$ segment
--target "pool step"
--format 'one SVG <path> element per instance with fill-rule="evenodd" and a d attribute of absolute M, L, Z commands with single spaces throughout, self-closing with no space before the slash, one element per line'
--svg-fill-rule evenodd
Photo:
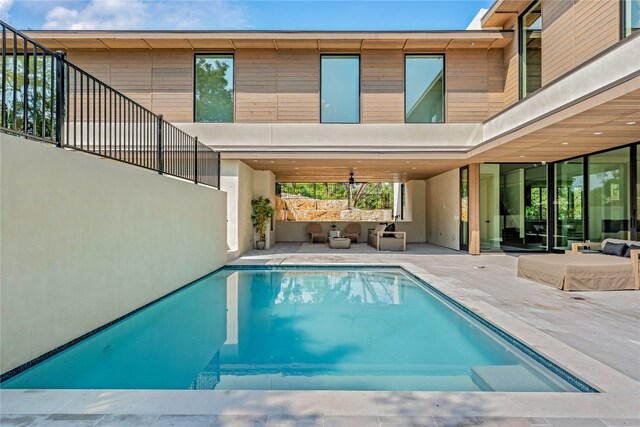
<path fill-rule="evenodd" d="M 473 382 L 479 386 L 482 390 L 493 391 L 519 391 L 523 392 L 530 391 L 545 391 L 549 390 L 549 384 L 543 379 L 538 377 L 534 373 L 522 366 L 518 365 L 502 365 L 498 366 L 479 366 L 471 369 Z"/>

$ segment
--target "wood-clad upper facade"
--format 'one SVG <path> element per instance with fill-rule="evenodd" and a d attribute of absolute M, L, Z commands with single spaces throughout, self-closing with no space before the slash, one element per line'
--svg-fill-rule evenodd
<path fill-rule="evenodd" d="M 481 31 L 421 32 L 100 32 L 46 31 L 28 32 L 31 36 L 52 48 L 66 50 L 69 60 L 172 122 L 194 121 L 194 56 L 199 53 L 233 53 L 234 123 L 320 123 L 320 100 L 321 54 L 350 53 L 360 55 L 360 123 L 405 123 L 405 56 L 411 54 L 440 54 L 444 56 L 444 123 L 481 123 L 520 100 L 520 67 L 519 18 L 532 1 L 498 0 L 483 18 Z M 541 82 L 544 87 L 622 39 L 621 18 L 621 2 L 617 0 L 542 0 L 541 49 L 542 53 Z"/>

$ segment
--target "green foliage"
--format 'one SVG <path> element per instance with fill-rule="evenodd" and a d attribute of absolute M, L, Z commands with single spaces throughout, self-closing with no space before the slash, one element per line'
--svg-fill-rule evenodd
<path fill-rule="evenodd" d="M 252 223 L 256 231 L 259 235 L 259 241 L 266 241 L 266 231 L 267 225 L 270 219 L 274 214 L 274 210 L 269 199 L 261 196 L 260 197 L 251 201 L 252 208 L 253 212 L 251 216 Z"/>
<path fill-rule="evenodd" d="M 383 209 L 388 209 L 392 208 L 393 200 L 393 183 L 357 183 L 353 185 L 353 203 L 355 208 L 364 210 Z M 281 193 L 319 200 L 348 200 L 348 183 L 280 183 Z"/>
<path fill-rule="evenodd" d="M 227 61 L 204 57 L 197 57 L 195 66 L 196 78 L 195 98 L 196 118 L 196 122 L 233 122 L 233 89 L 227 79 L 227 73 L 231 67 L 231 61 Z"/>
<path fill-rule="evenodd" d="M 23 55 L 17 55 L 15 70 L 12 57 L 8 57 L 5 70 L 6 88 L 5 92 L 6 102 L 6 122 L 2 122 L 2 126 L 12 129 L 22 131 L 26 119 L 27 133 L 37 136 L 52 137 L 55 130 L 55 118 L 51 114 L 51 108 L 55 101 L 55 80 L 52 81 L 52 75 L 51 71 L 53 58 L 47 56 L 46 61 L 39 55 L 36 62 L 31 54 L 27 57 L 28 73 L 25 73 L 25 61 Z M 24 90 L 25 77 L 27 84 L 26 95 Z M 43 70 L 43 64 L 46 64 L 46 77 Z M 15 111 L 13 101 L 14 93 L 16 98 Z M 26 118 L 24 110 L 26 100 L 27 111 Z"/>

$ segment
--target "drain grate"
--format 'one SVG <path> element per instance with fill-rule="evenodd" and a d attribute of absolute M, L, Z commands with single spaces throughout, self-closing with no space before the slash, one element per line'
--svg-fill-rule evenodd
<path fill-rule="evenodd" d="M 579 300 L 585 300 L 585 298 L 577 296 L 573 296 L 569 298 L 572 298 L 570 299 Z"/>

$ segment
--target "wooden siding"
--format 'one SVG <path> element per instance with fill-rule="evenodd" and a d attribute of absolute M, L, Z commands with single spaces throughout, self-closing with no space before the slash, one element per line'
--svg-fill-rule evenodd
<path fill-rule="evenodd" d="M 318 123 L 320 114 L 319 91 L 320 69 L 319 52 L 315 49 L 237 49 L 234 55 L 235 123 Z M 193 50 L 186 49 L 87 50 L 69 51 L 69 59 L 151 110 L 174 122 L 191 122 L 193 115 Z M 500 111 L 505 104 L 505 61 L 502 49 L 450 49 L 445 52 L 446 120 L 451 123 L 480 122 Z M 404 123 L 404 54 L 401 49 L 361 51 L 361 106 L 363 123 Z"/>
<path fill-rule="evenodd" d="M 448 50 L 445 57 L 445 64 L 446 74 L 445 78 L 447 111 L 446 121 L 450 123 L 459 123 L 480 122 L 499 112 L 503 106 L 504 93 L 503 74 L 503 52 L 500 48 L 483 51 L 467 49 L 463 50 Z"/>
<path fill-rule="evenodd" d="M 404 53 L 400 50 L 381 50 L 379 51 L 364 51 L 361 55 L 361 77 L 362 123 L 404 123 Z"/>
<path fill-rule="evenodd" d="M 168 121 L 181 122 L 191 122 L 193 117 L 193 53 L 189 50 L 152 50 L 152 97 L 151 101 L 152 111 L 163 114 Z"/>
<path fill-rule="evenodd" d="M 617 42 L 620 37 L 620 1 L 616 0 L 544 0 L 542 4 L 543 23 L 542 42 L 542 84 L 546 85 L 583 63 Z"/>
<path fill-rule="evenodd" d="M 235 114 L 235 123 L 268 123 L 277 121 L 276 69 L 277 55 L 275 50 L 246 49 L 236 51 L 234 58 Z"/>
<path fill-rule="evenodd" d="M 285 123 L 318 123 L 320 111 L 319 90 L 320 69 L 319 54 L 316 50 L 285 50 L 278 51 L 277 75 L 277 108 L 278 112 L 277 121 Z"/>

